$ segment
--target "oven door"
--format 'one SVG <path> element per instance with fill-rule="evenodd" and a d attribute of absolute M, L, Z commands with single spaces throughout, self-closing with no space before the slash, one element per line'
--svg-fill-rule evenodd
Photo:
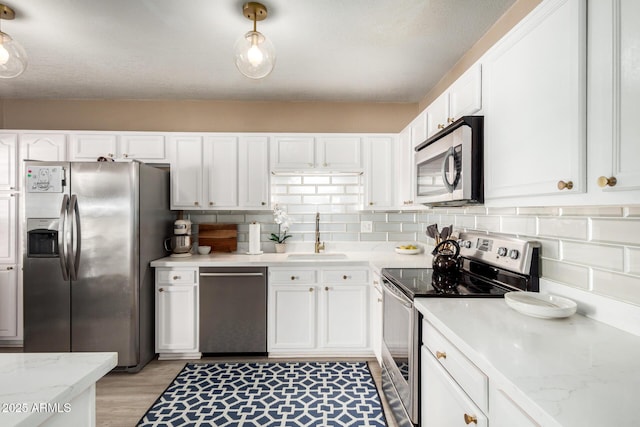
<path fill-rule="evenodd" d="M 417 310 L 413 307 L 413 302 L 391 283 L 383 277 L 383 325 L 382 338 L 383 390 L 399 426 L 410 426 L 418 423 L 418 352 L 419 324 Z"/>

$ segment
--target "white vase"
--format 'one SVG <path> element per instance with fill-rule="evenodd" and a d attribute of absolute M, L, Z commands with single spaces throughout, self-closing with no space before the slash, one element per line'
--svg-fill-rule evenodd
<path fill-rule="evenodd" d="M 284 253 L 286 250 L 286 244 L 284 243 L 275 243 L 275 252 L 278 253 Z"/>

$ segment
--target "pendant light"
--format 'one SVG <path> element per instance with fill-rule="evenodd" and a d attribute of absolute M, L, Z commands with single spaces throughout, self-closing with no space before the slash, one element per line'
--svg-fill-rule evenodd
<path fill-rule="evenodd" d="M 0 30 L 0 78 L 13 78 L 18 76 L 23 73 L 27 65 L 27 56 L 22 46 L 8 35 Z M 0 20 L 11 20 L 15 18 L 15 12 L 9 7 L 0 3 Z"/>
<path fill-rule="evenodd" d="M 238 39 L 234 46 L 235 58 L 235 63 L 239 71 L 244 75 L 253 79 L 260 79 L 266 77 L 274 68 L 276 56 L 274 47 L 270 40 L 256 30 L 256 22 L 264 20 L 267 16 L 267 9 L 263 4 L 255 2 L 248 2 L 243 5 L 243 15 L 247 18 L 253 21 L 253 30 L 248 32 Z"/>

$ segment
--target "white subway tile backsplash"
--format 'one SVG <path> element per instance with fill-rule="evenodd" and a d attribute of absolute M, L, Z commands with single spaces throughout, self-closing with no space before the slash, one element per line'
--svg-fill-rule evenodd
<path fill-rule="evenodd" d="M 623 207 L 603 207 L 585 206 L 583 207 L 565 207 L 561 208 L 561 216 L 595 216 L 620 217 L 623 215 Z"/>
<path fill-rule="evenodd" d="M 386 219 L 390 222 L 409 222 L 414 223 L 416 215 L 413 213 L 389 213 L 388 215 L 388 219 Z"/>
<path fill-rule="evenodd" d="M 283 185 L 302 184 L 302 177 L 300 176 L 283 176 L 277 175 L 271 177 L 271 184 L 279 185 Z"/>
<path fill-rule="evenodd" d="M 358 176 L 332 176 L 330 182 L 333 184 L 359 184 L 360 182 L 360 177 Z"/>
<path fill-rule="evenodd" d="M 315 188 L 317 188 L 317 194 L 341 194 L 345 192 L 345 190 L 344 186 L 332 185 L 319 185 Z"/>
<path fill-rule="evenodd" d="M 560 260 L 560 240 L 535 238 L 535 242 L 536 240 L 541 246 L 540 253 L 542 257 L 551 259 Z"/>
<path fill-rule="evenodd" d="M 480 231 L 499 232 L 500 230 L 500 216 L 476 216 L 476 224 L 475 228 Z"/>
<path fill-rule="evenodd" d="M 491 207 L 487 208 L 487 214 L 490 215 L 516 215 L 517 213 L 517 208 L 501 207 Z"/>
<path fill-rule="evenodd" d="M 557 216 L 559 213 L 559 208 L 555 207 L 518 207 L 517 211 L 519 215 L 526 215 L 530 216 L 534 215 L 539 216 Z"/>
<path fill-rule="evenodd" d="M 354 205 L 359 203 L 360 201 L 360 196 L 358 195 L 338 195 L 332 194 L 330 197 L 331 203 L 337 204 Z"/>
<path fill-rule="evenodd" d="M 629 217 L 640 217 L 640 206 L 630 206 L 624 208 L 624 216 Z"/>
<path fill-rule="evenodd" d="M 640 305 L 640 277 L 625 275 L 608 271 L 593 269 L 593 292 L 633 304 Z"/>
<path fill-rule="evenodd" d="M 597 218 L 592 220 L 591 231 L 591 240 L 598 242 L 608 242 L 624 244 L 640 245 L 640 220 L 628 218 L 618 219 L 611 219 Z"/>
<path fill-rule="evenodd" d="M 474 229 L 476 226 L 475 216 L 471 215 L 456 215 L 455 220 L 455 225 L 454 230 L 467 229 Z"/>
<path fill-rule="evenodd" d="M 411 242 L 416 241 L 417 238 L 416 233 L 407 233 L 403 232 L 401 233 L 388 233 L 388 241 L 407 242 Z"/>
<path fill-rule="evenodd" d="M 302 202 L 302 203 L 306 204 L 327 204 L 331 203 L 331 196 L 329 195 L 324 195 L 320 196 L 316 195 L 304 195 L 302 199 Z M 292 202 L 293 203 L 301 203 L 301 202 Z"/>
<path fill-rule="evenodd" d="M 640 275 L 640 247 L 629 247 L 625 249 L 625 272 L 631 274 Z"/>
<path fill-rule="evenodd" d="M 277 190 L 281 190 L 277 193 L 281 193 L 298 194 L 316 194 L 316 187 L 312 186 L 294 185 L 296 186 L 281 187 L 283 188 L 278 187 Z M 272 193 L 274 190 L 272 187 Z"/>
<path fill-rule="evenodd" d="M 619 271 L 623 271 L 624 265 L 623 259 L 624 251 L 623 247 L 617 246 L 590 244 L 592 243 L 583 243 L 568 241 L 561 241 L 562 253 L 562 260 L 584 265 Z"/>
<path fill-rule="evenodd" d="M 382 232 L 380 231 L 389 232 L 400 232 L 401 230 L 401 224 L 397 223 L 386 223 L 378 222 L 380 223 L 375 223 L 373 224 L 375 233 L 376 232 Z"/>
<path fill-rule="evenodd" d="M 574 218 L 552 217 L 540 217 L 538 220 L 538 234 L 541 236 L 557 237 L 581 240 L 587 240 L 588 236 L 588 218 Z"/>
<path fill-rule="evenodd" d="M 302 196 L 298 195 L 273 195 L 272 199 L 275 204 L 282 205 L 301 204 L 302 202 Z"/>
<path fill-rule="evenodd" d="M 536 218 L 523 216 L 524 217 L 510 216 L 503 216 L 501 220 L 501 224 L 500 231 L 504 233 L 522 235 L 529 235 L 531 236 L 536 234 Z"/>
<path fill-rule="evenodd" d="M 542 260 L 541 272 L 543 277 L 574 287 L 587 290 L 589 289 L 589 268 L 558 261 L 547 259 L 546 258 Z"/>
<path fill-rule="evenodd" d="M 331 177 L 329 176 L 303 176 L 302 179 L 302 183 L 306 185 L 311 184 L 330 184 L 331 182 Z"/>

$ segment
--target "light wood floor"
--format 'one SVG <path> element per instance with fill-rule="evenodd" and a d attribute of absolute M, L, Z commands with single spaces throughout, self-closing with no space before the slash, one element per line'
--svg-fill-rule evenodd
<path fill-rule="evenodd" d="M 134 427 L 147 410 L 163 392 L 177 375 L 188 361 L 163 361 L 153 360 L 141 372 L 133 374 L 114 372 L 110 373 L 98 381 L 96 392 L 96 415 L 98 427 Z M 376 360 L 368 360 L 371 372 L 380 394 L 389 427 L 396 427 L 388 410 L 387 404 L 381 391 L 381 372 L 380 367 Z M 258 358 L 243 359 L 215 358 L 203 358 L 192 362 L 252 361 L 267 361 L 272 362 L 289 360 Z M 298 361 L 303 359 L 292 359 Z"/>

